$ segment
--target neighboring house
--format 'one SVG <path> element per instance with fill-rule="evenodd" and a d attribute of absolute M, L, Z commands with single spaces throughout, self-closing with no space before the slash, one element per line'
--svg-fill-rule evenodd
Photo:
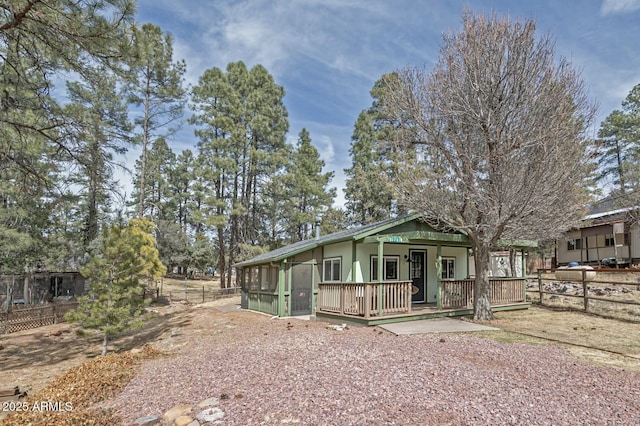
<path fill-rule="evenodd" d="M 438 230 L 421 221 L 419 214 L 400 217 L 295 243 L 236 264 L 243 291 L 243 307 L 279 316 L 308 315 L 331 318 L 346 318 L 372 324 L 404 317 L 418 319 L 432 316 L 467 315 L 472 309 L 472 280 L 470 276 L 470 239 L 463 233 Z M 497 308 L 525 307 L 525 279 L 492 279 L 492 301 Z M 521 242 L 520 248 L 536 246 L 527 242 Z M 519 276 L 524 277 L 524 269 Z"/>
<path fill-rule="evenodd" d="M 579 228 L 568 231 L 562 239 L 556 241 L 556 257 L 558 266 L 563 266 L 571 262 L 576 262 L 587 265 L 620 266 L 627 266 L 640 263 L 640 229 L 637 220 L 633 220 L 629 214 L 634 208 L 625 208 L 592 213 L 584 218 Z"/>

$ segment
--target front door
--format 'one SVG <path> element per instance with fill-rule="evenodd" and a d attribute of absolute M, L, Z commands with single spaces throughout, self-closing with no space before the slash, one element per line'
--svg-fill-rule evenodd
<path fill-rule="evenodd" d="M 409 255 L 410 259 L 409 266 L 410 267 L 409 276 L 412 282 L 412 303 L 426 303 L 426 252 L 423 250 L 410 250 Z"/>

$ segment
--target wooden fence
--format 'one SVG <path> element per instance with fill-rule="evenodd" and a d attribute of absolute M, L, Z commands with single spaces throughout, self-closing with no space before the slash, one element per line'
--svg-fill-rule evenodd
<path fill-rule="evenodd" d="M 241 287 L 235 287 L 220 289 L 208 289 L 203 286 L 202 289 L 195 289 L 191 288 L 185 290 L 173 291 L 160 295 L 158 292 L 158 297 L 166 297 L 169 303 L 180 301 L 190 303 L 203 303 L 237 295 L 239 295 L 241 291 Z"/>
<path fill-rule="evenodd" d="M 3 319 L 0 325 L 0 334 L 6 334 L 59 323 L 64 321 L 64 315 L 67 311 L 77 308 L 78 302 L 55 302 L 43 305 L 25 305 L 20 307 L 14 306 L 9 307 L 7 311 L 2 313 Z"/>
<path fill-rule="evenodd" d="M 592 311 L 596 303 L 632 306 L 640 307 L 640 269 L 596 269 L 596 274 L 594 278 L 587 277 L 585 269 L 580 279 L 557 279 L 554 274 L 559 269 L 538 269 L 537 274 L 538 291 L 531 287 L 527 291 L 533 293 L 538 293 L 540 305 L 557 300 L 576 299 L 579 303 L 563 305 L 567 308 L 577 308 L 586 312 L 599 313 Z M 640 309 L 632 315 L 640 318 Z M 615 309 L 607 311 L 615 315 Z M 610 279 L 616 276 L 620 279 Z"/>

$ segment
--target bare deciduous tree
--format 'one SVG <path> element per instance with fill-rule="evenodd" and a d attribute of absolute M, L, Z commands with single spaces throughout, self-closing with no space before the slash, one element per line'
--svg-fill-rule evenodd
<path fill-rule="evenodd" d="M 399 152 L 412 150 L 415 154 L 407 157 L 394 181 L 395 188 L 402 194 L 402 202 L 411 209 L 422 212 L 440 227 L 461 230 L 467 233 L 473 245 L 476 274 L 474 290 L 474 319 L 481 320 L 492 319 L 489 282 L 490 252 L 500 242 L 519 239 L 542 239 L 559 235 L 582 218 L 587 197 L 587 180 L 590 170 L 590 141 L 586 133 L 595 111 L 579 75 L 566 60 L 555 58 L 553 42 L 549 36 L 536 39 L 534 21 L 523 22 L 471 14 L 468 10 L 463 16 L 463 29 L 458 33 L 446 36 L 436 66 L 431 73 L 416 68 L 399 71 L 401 79 L 385 92 L 387 113 L 401 123 L 405 133 L 397 143 L 402 145 Z"/>

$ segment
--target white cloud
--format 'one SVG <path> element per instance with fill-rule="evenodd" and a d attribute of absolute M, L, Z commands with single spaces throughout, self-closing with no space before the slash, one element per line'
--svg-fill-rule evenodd
<path fill-rule="evenodd" d="M 318 150 L 321 159 L 328 165 L 334 161 L 335 156 L 335 152 L 334 147 L 332 141 L 330 137 L 326 135 L 321 135 L 320 137 L 316 137 L 315 142 L 316 147 Z M 333 168 L 328 168 L 331 170 Z"/>
<path fill-rule="evenodd" d="M 640 9 L 640 0 L 603 0 L 600 12 L 603 16 L 616 14 L 630 12 Z"/>

